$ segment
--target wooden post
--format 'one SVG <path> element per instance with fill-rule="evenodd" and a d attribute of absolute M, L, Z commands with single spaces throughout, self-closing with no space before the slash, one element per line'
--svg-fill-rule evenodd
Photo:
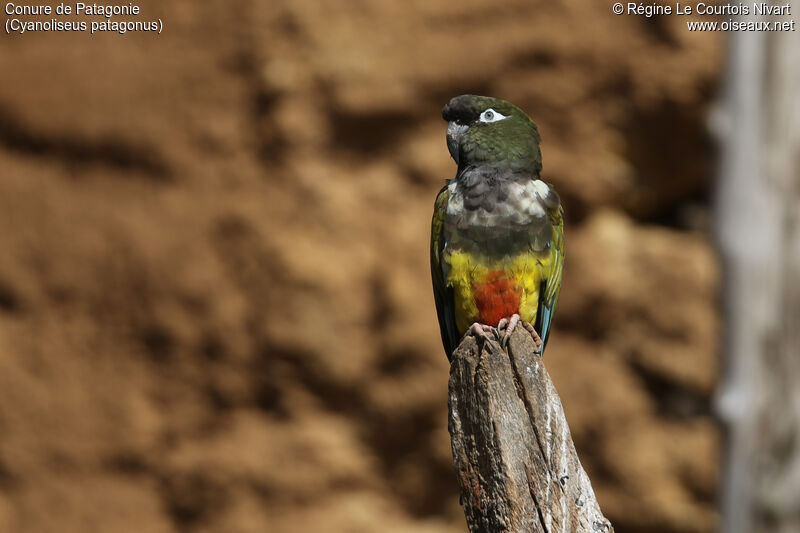
<path fill-rule="evenodd" d="M 525 532 L 582 532 L 601 533 L 614 531 L 612 525 L 602 514 L 589 480 L 579 461 L 568 427 L 560 399 L 529 334 L 522 328 L 517 328 L 505 350 L 494 340 L 466 337 L 455 351 L 451 365 L 449 387 L 449 426 L 455 467 L 468 526 L 472 533 Z"/>

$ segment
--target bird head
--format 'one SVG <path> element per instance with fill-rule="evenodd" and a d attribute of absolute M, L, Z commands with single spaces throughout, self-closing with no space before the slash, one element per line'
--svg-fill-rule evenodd
<path fill-rule="evenodd" d="M 472 166 L 497 166 L 520 172 L 529 171 L 537 176 L 541 169 L 540 138 L 536 124 L 520 109 L 511 103 L 497 98 L 473 95 L 463 95 L 452 98 L 442 111 L 442 117 L 448 122 L 447 141 L 449 152 L 458 165 L 460 170 Z"/>

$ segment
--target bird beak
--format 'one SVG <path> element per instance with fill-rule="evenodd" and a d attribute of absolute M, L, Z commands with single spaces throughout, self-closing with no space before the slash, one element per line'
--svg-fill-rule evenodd
<path fill-rule="evenodd" d="M 450 121 L 448 124 L 446 138 L 447 136 L 447 145 L 451 156 L 458 165 L 459 162 L 459 147 L 463 136 L 468 129 L 468 126 L 459 124 L 455 121 Z"/>

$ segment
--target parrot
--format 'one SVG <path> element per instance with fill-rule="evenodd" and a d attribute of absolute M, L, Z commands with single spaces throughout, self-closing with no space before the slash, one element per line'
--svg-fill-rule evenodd
<path fill-rule="evenodd" d="M 560 292 L 565 254 L 563 207 L 554 188 L 540 178 L 542 163 L 539 132 L 535 123 L 520 108 L 502 99 L 468 94 L 452 98 L 442 110 L 442 117 L 447 123 L 446 137 L 448 150 L 457 167 L 456 176 L 446 181 L 436 197 L 431 227 L 430 258 L 434 297 L 443 345 L 449 361 L 461 338 L 469 333 L 483 339 L 492 334 L 504 348 L 518 323 L 531 334 L 539 354 L 544 353 Z"/>

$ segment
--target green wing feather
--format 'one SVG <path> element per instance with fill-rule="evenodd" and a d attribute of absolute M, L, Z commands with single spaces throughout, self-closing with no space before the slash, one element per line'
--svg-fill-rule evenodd
<path fill-rule="evenodd" d="M 450 194 L 446 184 L 440 191 L 436 198 L 431 228 L 431 240 L 430 257 L 433 288 L 442 341 L 449 361 L 459 341 L 458 333 L 456 328 L 453 289 L 445 283 L 442 261 L 442 255 L 445 244 L 445 239 L 443 233 L 446 206 Z"/>
<path fill-rule="evenodd" d="M 551 251 L 554 255 L 550 270 L 547 276 L 542 282 L 542 286 L 540 290 L 540 298 L 535 328 L 543 340 L 542 352 L 547 345 L 552 319 L 558 300 L 561 287 L 565 252 L 563 209 L 560 203 L 556 208 L 549 210 L 548 214 L 552 225 L 552 240 L 550 244 Z"/>

